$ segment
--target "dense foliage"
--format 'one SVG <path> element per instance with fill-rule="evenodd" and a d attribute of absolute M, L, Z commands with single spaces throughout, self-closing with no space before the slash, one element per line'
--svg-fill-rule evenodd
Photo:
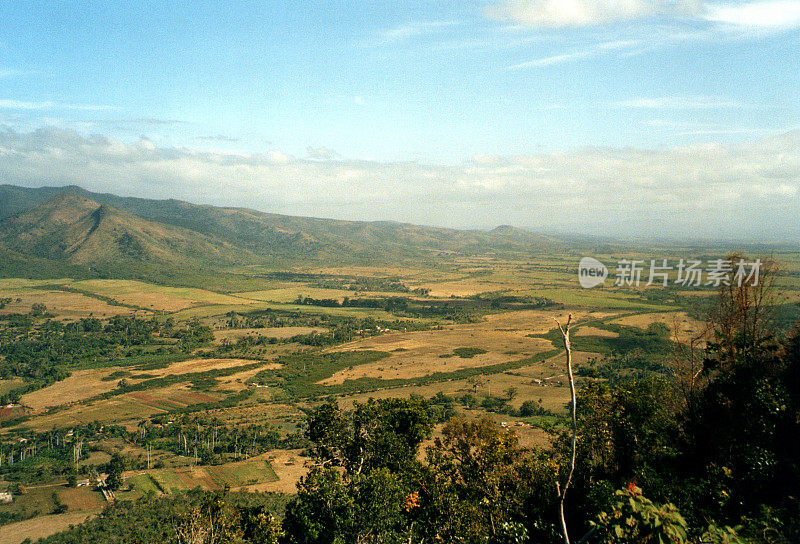
<path fill-rule="evenodd" d="M 278 520 L 286 501 L 278 495 L 218 492 L 214 493 L 191 491 L 181 495 L 158 498 L 147 497 L 135 502 L 126 501 L 106 510 L 98 518 L 59 534 L 39 541 L 43 544 L 127 544 L 131 543 L 174 544 L 246 543 L 251 544 L 276 544 L 280 531 Z"/>
<path fill-rule="evenodd" d="M 209 327 L 196 321 L 176 328 L 172 319 L 142 318 L 131 316 L 114 316 L 105 320 L 89 317 L 66 323 L 53 317 L 43 305 L 34 304 L 29 314 L 9 314 L 0 316 L 0 379 L 17 378 L 25 379 L 25 385 L 6 393 L 0 399 L 0 403 L 17 402 L 24 393 L 67 378 L 73 369 L 113 364 L 130 365 L 143 363 L 141 357 L 149 357 L 151 361 L 172 361 L 213 340 L 213 333 Z"/>

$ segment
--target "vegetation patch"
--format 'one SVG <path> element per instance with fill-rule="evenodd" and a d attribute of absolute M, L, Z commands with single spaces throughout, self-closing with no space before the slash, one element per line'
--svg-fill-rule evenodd
<path fill-rule="evenodd" d="M 488 353 L 485 349 L 474 347 L 460 347 L 453 350 L 453 354 L 459 357 L 464 359 L 471 358 L 481 354 Z"/>

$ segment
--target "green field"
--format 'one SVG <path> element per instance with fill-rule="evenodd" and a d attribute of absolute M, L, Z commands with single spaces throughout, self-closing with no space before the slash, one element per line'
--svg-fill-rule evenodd
<path fill-rule="evenodd" d="M 268 462 L 264 460 L 252 460 L 248 461 L 192 468 L 168 469 L 155 469 L 132 477 L 127 480 L 128 485 L 138 493 L 159 492 L 172 494 L 198 487 L 205 489 L 221 489 L 227 487 L 234 488 L 277 481 L 278 477 Z"/>

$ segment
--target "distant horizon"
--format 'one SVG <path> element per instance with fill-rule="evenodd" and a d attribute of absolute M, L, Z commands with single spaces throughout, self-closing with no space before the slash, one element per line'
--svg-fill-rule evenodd
<path fill-rule="evenodd" d="M 158 201 L 173 200 L 191 205 L 248 210 L 273 215 L 335 221 L 348 221 L 366 223 L 386 223 L 469 232 L 490 232 L 506 227 L 523 231 L 536 235 L 559 237 L 565 239 L 573 238 L 584 242 L 593 241 L 604 244 L 627 245 L 653 247 L 648 244 L 666 244 L 674 248 L 689 247 L 696 247 L 716 249 L 734 249 L 739 250 L 761 248 L 795 251 L 800 250 L 800 241 L 764 241 L 740 239 L 721 240 L 717 239 L 702 239 L 654 237 L 633 237 L 625 238 L 564 231 L 549 231 L 506 223 L 483 227 L 463 228 L 432 224 L 412 223 L 406 221 L 389 219 L 367 220 L 351 220 L 332 217 L 305 215 L 295 215 L 276 212 L 268 209 L 262 209 L 245 206 L 223 206 L 208 202 L 199 202 L 190 200 L 173 198 L 157 198 L 104 191 L 94 191 L 78 184 L 54 185 L 33 185 L 29 186 L 6 183 L 0 183 L 0 187 L 10 187 L 35 190 L 40 189 L 67 189 L 74 188 L 93 194 Z"/>

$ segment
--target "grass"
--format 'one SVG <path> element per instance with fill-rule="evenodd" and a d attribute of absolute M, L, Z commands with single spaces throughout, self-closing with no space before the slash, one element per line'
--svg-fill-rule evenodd
<path fill-rule="evenodd" d="M 42 410 L 52 407 L 85 400 L 114 390 L 117 386 L 116 381 L 104 381 L 103 378 L 107 376 L 108 371 L 100 369 L 75 370 L 69 377 L 46 387 L 24 394 L 21 399 L 25 405 L 38 410 Z"/>
<path fill-rule="evenodd" d="M 14 378 L 12 379 L 0 379 L 0 396 L 19 387 L 23 385 L 23 380 L 18 378 Z"/>
<path fill-rule="evenodd" d="M 16 278 L 0 278 L 0 291 L 4 291 L 11 290 L 11 291 L 39 286 L 49 284 L 61 284 L 73 281 L 69 278 L 51 279 L 38 279 Z"/>
<path fill-rule="evenodd" d="M 69 511 L 88 510 L 93 510 L 105 507 L 105 500 L 102 493 L 89 487 L 60 487 L 56 492 L 60 502 L 66 506 Z"/>
<path fill-rule="evenodd" d="M 574 288 L 550 288 L 530 290 L 529 293 L 534 296 L 544 297 L 565 305 L 602 309 L 631 310 L 660 311 L 675 309 L 674 305 L 651 303 L 640 297 L 636 291 L 631 290 L 630 294 L 623 292 L 606 289 L 584 289 L 578 287 Z"/>
<path fill-rule="evenodd" d="M 148 283 L 140 281 L 108 279 L 109 280 L 85 280 L 72 283 L 73 287 L 100 295 L 107 296 L 124 303 L 147 307 L 151 306 L 155 300 L 154 296 L 159 297 L 162 301 L 161 306 L 167 306 L 175 301 L 182 306 L 187 301 L 193 304 L 217 304 L 246 303 L 245 299 L 208 290 L 189 287 L 173 287 Z"/>
<path fill-rule="evenodd" d="M 348 289 L 333 289 L 305 286 L 301 286 L 237 293 L 235 295 L 245 298 L 267 302 L 288 303 L 293 303 L 300 296 L 318 299 L 336 299 L 341 300 L 346 297 L 351 298 L 357 297 L 364 298 L 378 296 L 384 296 L 387 294 L 402 296 L 408 296 L 408 293 L 403 293 L 392 291 L 356 291 Z"/>
<path fill-rule="evenodd" d="M 54 499 L 55 487 L 44 487 L 42 488 L 31 488 L 25 494 L 19 495 L 15 495 L 13 503 L 7 504 L 0 504 L 0 524 L 27 519 L 40 515 L 52 513 L 57 505 Z"/>
<path fill-rule="evenodd" d="M 232 487 L 239 487 L 261 483 L 273 482 L 279 480 L 270 464 L 265 461 L 249 461 L 251 462 L 221 465 L 206 467 L 205 470 L 222 488 L 226 485 Z"/>
<path fill-rule="evenodd" d="M 573 350 L 580 352 L 587 352 L 604 354 L 623 353 L 638 349 L 649 355 L 656 356 L 662 356 L 672 352 L 673 346 L 669 333 L 665 326 L 656 328 L 652 326 L 645 330 L 636 327 L 602 322 L 594 322 L 593 327 L 617 333 L 616 337 L 600 336 L 588 336 L 572 335 L 571 340 Z M 555 345 L 559 345 L 562 340 L 561 333 L 557 330 L 553 330 L 543 335 L 534 335 L 537 337 L 549 339 Z"/>
<path fill-rule="evenodd" d="M 3 309 L 3 313 L 19 313 L 26 314 L 31 311 L 33 304 L 43 304 L 47 307 L 49 312 L 55 313 L 59 318 L 74 318 L 87 317 L 91 315 L 98 317 L 109 316 L 130 313 L 130 308 L 112 305 L 105 301 L 77 292 L 66 291 L 57 286 L 50 290 L 45 286 L 37 286 L 32 288 L 5 291 L 0 298 L 12 298 L 12 302 Z"/>
<path fill-rule="evenodd" d="M 261 459 L 254 459 L 246 461 L 209 466 L 188 467 L 177 469 L 158 469 L 134 476 L 126 480 L 136 493 L 143 494 L 150 492 L 160 492 L 166 494 L 172 494 L 198 487 L 209 490 L 227 487 L 234 488 L 277 481 L 278 477 L 268 461 Z"/>
<path fill-rule="evenodd" d="M 37 542 L 41 539 L 68 529 L 72 526 L 79 525 L 94 514 L 99 514 L 101 510 L 94 511 L 84 511 L 68 512 L 61 514 L 49 515 L 3 527 L 0 533 L 0 544 L 18 544 L 22 542 Z"/>
<path fill-rule="evenodd" d="M 299 353 L 282 358 L 278 361 L 283 364 L 283 368 L 272 371 L 261 372 L 254 377 L 254 381 L 280 387 L 286 393 L 292 397 L 300 397 L 313 396 L 326 390 L 326 386 L 315 383 L 331 376 L 337 371 L 350 367 L 370 363 L 388 357 L 389 353 L 377 351 L 348 351 L 331 353 Z"/>
<path fill-rule="evenodd" d="M 458 380 L 477 375 L 490 375 L 526 366 L 543 361 L 558 354 L 561 350 L 550 350 L 525 358 L 497 364 L 466 368 L 450 372 L 437 372 L 418 377 L 406 379 L 384 379 L 363 377 L 338 384 L 324 385 L 317 382 L 348 366 L 373 362 L 390 355 L 384 352 L 339 352 L 324 354 L 307 354 L 302 359 L 296 358 L 283 360 L 284 368 L 269 374 L 257 375 L 253 380 L 280 388 L 292 398 L 317 398 L 323 396 L 356 393 L 408 386 L 419 386 L 437 382 Z"/>
<path fill-rule="evenodd" d="M 25 404 L 39 410 L 68 404 L 79 401 L 89 401 L 119 395 L 128 392 L 159 388 L 182 382 L 214 384 L 217 377 L 230 375 L 256 368 L 263 364 L 252 360 L 236 359 L 194 359 L 173 361 L 172 356 L 148 361 L 137 366 L 139 370 L 161 371 L 150 374 L 134 373 L 114 367 L 75 370 L 70 377 L 43 388 L 23 395 L 22 399 Z M 155 407 L 166 409 L 172 405 L 163 403 Z M 118 385 L 124 378 L 128 384 L 123 387 Z M 132 383 L 132 379 L 143 379 L 143 381 Z"/>
<path fill-rule="evenodd" d="M 131 486 L 133 490 L 143 495 L 150 493 L 158 493 L 160 490 L 158 484 L 157 485 L 150 474 L 141 474 L 126 479 L 126 483 Z"/>
<path fill-rule="evenodd" d="M 170 494 L 186 490 L 187 488 L 173 469 L 164 469 L 152 471 L 149 474 L 158 490 L 166 494 Z"/>

